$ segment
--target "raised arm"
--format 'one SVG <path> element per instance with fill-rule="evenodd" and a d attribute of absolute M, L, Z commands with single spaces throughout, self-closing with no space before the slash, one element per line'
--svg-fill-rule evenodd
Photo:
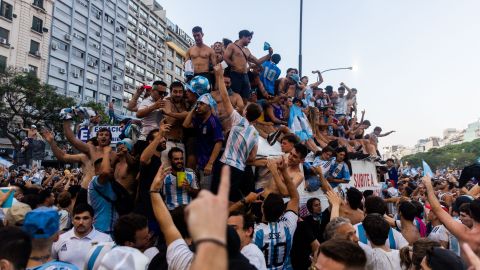
<path fill-rule="evenodd" d="M 217 63 L 217 61 L 216 56 L 214 50 L 210 48 L 210 54 L 209 59 L 210 57 L 210 62 L 214 67 Z"/>
<path fill-rule="evenodd" d="M 156 150 L 158 146 L 161 142 L 166 132 L 169 132 L 170 130 L 171 125 L 163 123 L 160 127 L 160 129 L 158 133 L 155 137 L 154 139 L 146 148 L 142 153 L 140 157 L 140 162 L 142 165 L 146 165 L 150 164 L 152 156 L 154 155 Z"/>
<path fill-rule="evenodd" d="M 192 120 L 195 113 L 195 109 L 196 107 L 194 106 L 191 111 L 187 114 L 182 125 L 185 128 L 193 128 L 193 125 Z"/>
<path fill-rule="evenodd" d="M 142 93 L 143 93 L 144 89 L 144 87 L 142 86 L 140 87 L 138 87 L 136 91 L 132 97 L 129 101 L 127 106 L 127 110 L 134 112 L 136 112 L 138 109 L 138 100 Z"/>
<path fill-rule="evenodd" d="M 431 209 L 439 219 L 440 221 L 447 229 L 450 232 L 461 241 L 468 241 L 468 228 L 461 223 L 455 221 L 452 216 L 450 216 L 447 212 L 443 210 L 436 196 L 431 182 L 431 178 L 428 176 L 426 176 L 421 179 L 425 185 L 427 192 L 428 200 L 430 204 Z"/>
<path fill-rule="evenodd" d="M 352 90 L 350 89 L 352 88 L 350 88 L 342 82 L 339 84 L 346 89 L 348 93 L 347 94 L 347 98 L 348 96 L 349 95 L 350 95 Z"/>
<path fill-rule="evenodd" d="M 224 82 L 223 75 L 223 70 L 220 64 L 217 64 L 214 68 L 216 79 L 216 83 L 218 87 L 223 103 L 224 108 L 226 113 L 226 115 L 230 116 L 234 111 L 234 109 L 229 98 L 229 96 Z"/>
<path fill-rule="evenodd" d="M 274 159 L 267 159 L 267 167 L 271 173 L 275 183 L 278 189 L 280 194 L 283 196 L 287 196 L 289 195 L 287 187 L 284 182 L 279 173 L 277 163 L 278 161 Z"/>
<path fill-rule="evenodd" d="M 154 111 L 161 108 L 161 105 L 163 100 L 161 98 L 154 103 L 152 105 L 140 108 L 138 108 L 138 110 L 136 114 L 136 117 L 141 118 L 145 117 Z M 152 91 L 154 91 L 153 89 Z"/>
<path fill-rule="evenodd" d="M 63 128 L 64 134 L 68 141 L 79 151 L 88 155 L 90 154 L 90 149 L 89 145 L 78 139 L 71 128 L 71 120 L 65 120 L 63 123 Z"/>
<path fill-rule="evenodd" d="M 153 209 L 155 217 L 165 238 L 166 244 L 168 246 L 174 241 L 182 238 L 182 237 L 179 231 L 176 227 L 170 214 L 160 194 L 161 188 L 163 184 L 165 178 L 170 172 L 170 168 L 166 168 L 162 165 L 159 169 L 151 185 L 150 190 L 150 195 Z"/>
<path fill-rule="evenodd" d="M 41 135 L 50 146 L 55 157 L 60 161 L 70 163 L 81 163 L 82 161 L 82 154 L 70 155 L 72 154 L 67 154 L 59 148 L 54 139 L 53 133 L 45 129 L 41 130 Z"/>
<path fill-rule="evenodd" d="M 395 132 L 393 129 L 392 131 L 390 131 L 386 133 L 377 135 L 377 137 L 384 137 L 389 135 Z"/>
<path fill-rule="evenodd" d="M 273 54 L 273 50 L 270 46 L 269 51 L 269 53 L 268 54 L 264 56 L 259 59 L 258 59 L 250 52 L 249 58 L 248 60 L 252 62 L 253 62 L 259 66 L 261 66 L 263 62 L 264 62 L 270 59 L 272 54 Z"/>
<path fill-rule="evenodd" d="M 318 71 L 314 71 L 311 73 L 316 73 L 318 75 L 317 82 L 316 82 L 312 84 L 310 84 L 311 89 L 312 88 L 317 87 L 322 83 L 323 83 L 324 80 L 322 75 L 320 71 L 316 70 Z"/>

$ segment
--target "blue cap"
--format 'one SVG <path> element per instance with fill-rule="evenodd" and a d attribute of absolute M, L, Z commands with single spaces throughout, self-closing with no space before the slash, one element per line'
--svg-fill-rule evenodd
<path fill-rule="evenodd" d="M 59 231 L 59 224 L 60 220 L 58 212 L 52 209 L 44 207 L 41 207 L 27 213 L 24 220 L 23 226 L 23 230 L 29 234 L 32 238 L 37 239 L 44 239 L 49 238 Z"/>
<path fill-rule="evenodd" d="M 117 146 L 118 146 L 122 144 L 126 146 L 129 152 L 132 151 L 133 145 L 133 141 L 130 139 L 126 138 L 122 140 L 118 142 L 117 141 Z"/>

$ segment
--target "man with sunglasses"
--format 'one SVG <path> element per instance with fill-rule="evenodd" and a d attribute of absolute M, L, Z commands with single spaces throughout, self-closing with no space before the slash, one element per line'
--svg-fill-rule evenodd
<path fill-rule="evenodd" d="M 141 119 L 142 128 L 141 133 L 139 140 L 145 141 L 148 134 L 151 130 L 158 129 L 160 120 L 163 116 L 160 110 L 158 110 L 165 106 L 164 97 L 168 95 L 167 90 L 167 84 L 162 81 L 154 81 L 151 92 L 149 97 L 145 99 L 139 104 L 138 109 L 136 116 Z"/>

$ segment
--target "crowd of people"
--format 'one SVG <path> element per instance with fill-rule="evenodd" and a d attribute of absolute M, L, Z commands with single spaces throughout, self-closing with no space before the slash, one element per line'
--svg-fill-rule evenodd
<path fill-rule="evenodd" d="M 356 89 L 341 83 L 336 91 L 330 86 L 320 87 L 323 82 L 322 72 L 314 71 L 318 79 L 312 84 L 306 76 L 300 77 L 296 68 L 289 68 L 282 78 L 278 65 L 282 57 L 265 44 L 266 55 L 257 59 L 247 48 L 254 33 L 243 29 L 234 43 L 225 39 L 210 47 L 203 43 L 203 29 L 194 26 L 192 33 L 196 43 L 188 50 L 186 66 L 187 83 L 157 81 L 139 88 L 127 107 L 136 114 L 136 119 L 123 119 L 121 140 L 113 146 L 111 130 L 100 128 L 95 136 L 84 142 L 77 137 L 72 126 L 74 119 L 83 118 L 82 125 L 91 127 L 99 121 L 94 111 L 83 107 L 66 108 L 58 115 L 63 121 L 63 134 L 77 153 L 66 153 L 51 130 L 42 129 L 39 134 L 50 147 L 58 161 L 72 165 L 70 169 L 43 168 L 37 161 L 29 168 L 1 168 L 0 183 L 5 188 L 0 195 L 0 269 L 338 269 L 465 269 L 469 266 L 480 270 L 480 226 L 480 200 L 476 199 L 480 191 L 478 184 L 459 185 L 457 173 L 446 172 L 433 174 L 398 167 L 395 160 L 381 161 L 377 139 L 392 134 L 376 126 L 369 134 L 370 121 L 364 119 L 365 110 L 358 115 Z M 379 192 L 350 187 L 352 170 L 349 159 L 377 163 L 378 178 L 383 186 Z M 300 191 L 315 192 L 321 190 L 326 198 L 314 197 L 308 199 L 302 212 Z"/>

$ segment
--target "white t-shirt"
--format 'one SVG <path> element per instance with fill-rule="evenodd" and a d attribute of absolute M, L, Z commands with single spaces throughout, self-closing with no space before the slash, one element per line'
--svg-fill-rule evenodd
<path fill-rule="evenodd" d="M 448 242 L 449 241 L 449 237 L 448 230 L 443 226 L 445 225 L 438 225 L 434 227 L 428 236 L 428 239 L 439 242 L 442 241 Z"/>
<path fill-rule="evenodd" d="M 194 254 L 189 248 L 187 244 L 184 239 L 177 239 L 170 244 L 167 248 L 167 252 L 166 257 L 169 270 L 180 270 L 189 269 L 193 259 Z"/>
<path fill-rule="evenodd" d="M 266 264 L 265 260 L 264 255 L 261 251 L 255 244 L 251 243 L 241 249 L 241 253 L 249 260 L 249 262 L 259 270 L 266 270 Z"/>
<path fill-rule="evenodd" d="M 73 264 L 79 268 L 79 269 L 83 269 L 85 264 L 88 260 L 87 256 L 89 251 L 90 251 L 91 247 L 99 243 L 108 242 L 112 242 L 111 237 L 107 234 L 97 231 L 94 227 L 88 235 L 82 238 L 77 237 L 74 232 L 74 228 L 71 229 L 60 236 L 58 241 L 53 243 L 52 248 L 52 258 L 56 259 Z"/>
<path fill-rule="evenodd" d="M 399 250 L 394 250 L 386 251 L 380 248 L 374 248 L 368 247 L 366 249 L 364 245 L 360 245 L 366 254 L 367 260 L 366 268 L 364 269 L 371 270 L 383 269 L 388 270 L 398 270 L 402 269 L 401 264 Z"/>
<path fill-rule="evenodd" d="M 162 115 L 160 111 L 159 110 L 155 110 L 151 112 L 146 116 L 142 118 L 141 119 L 142 126 L 141 133 L 141 134 L 139 138 L 141 140 L 145 140 L 147 135 L 151 130 L 159 128 L 159 123 L 162 117 Z M 149 107 L 155 103 L 155 102 L 151 96 L 142 101 L 138 106 L 138 110 L 141 110 L 146 108 Z"/>

